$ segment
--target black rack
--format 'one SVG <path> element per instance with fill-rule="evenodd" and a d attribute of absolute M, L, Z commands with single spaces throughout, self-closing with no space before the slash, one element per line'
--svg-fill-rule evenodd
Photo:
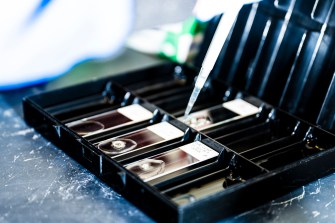
<path fill-rule="evenodd" d="M 24 114 L 26 122 L 130 201 L 156 220 L 171 222 L 211 222 L 247 210 L 316 179 L 334 172 L 333 160 L 335 156 L 334 100 L 335 96 L 334 73 L 335 69 L 334 32 L 335 1 L 322 1 L 287 0 L 283 1 L 264 1 L 243 8 L 227 41 L 223 48 L 212 75 L 196 104 L 193 111 L 199 111 L 235 101 L 242 100 L 258 109 L 257 112 L 242 116 L 223 108 L 210 110 L 225 120 L 205 128 L 196 130 L 180 120 L 193 87 L 194 80 L 198 72 L 196 68 L 170 63 L 149 68 L 25 98 L 23 102 Z M 216 152 L 217 156 L 174 171 L 157 178 L 145 180 L 127 168 L 128 164 L 179 148 L 198 141 Z M 143 147 L 138 150 L 118 156 L 111 155 L 98 148 L 99 142 L 136 132 L 161 123 L 167 123 L 182 132 L 180 136 Z M 68 123 L 119 109 L 136 103 L 153 113 L 152 117 L 138 122 L 85 135 L 78 134 Z M 203 49 L 207 47 L 218 20 L 216 17 L 209 25 L 206 34 Z M 198 57 L 200 62 L 203 54 Z"/>

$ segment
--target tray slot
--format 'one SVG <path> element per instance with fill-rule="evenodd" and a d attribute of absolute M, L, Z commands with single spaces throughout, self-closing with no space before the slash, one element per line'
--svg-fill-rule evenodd
<path fill-rule="evenodd" d="M 230 148 L 239 153 L 253 147 L 271 142 L 272 141 L 274 141 L 280 138 L 280 137 L 284 137 L 286 136 L 278 135 L 276 134 L 269 129 L 264 129 L 264 131 L 261 130 L 261 132 L 254 134 L 251 135 L 235 141 L 231 143 L 227 143 L 226 145 Z"/>
<path fill-rule="evenodd" d="M 193 176 L 193 178 L 178 184 L 173 183 L 169 188 L 167 184 L 161 188 L 158 187 L 158 189 L 162 189 L 162 193 L 168 197 L 174 202 L 178 205 L 186 205 L 208 197 L 218 193 L 224 193 L 225 188 L 226 189 L 245 182 L 249 179 L 259 175 L 266 172 L 265 170 L 259 167 L 245 159 L 239 156 L 234 155 L 231 160 L 229 166 L 223 167 L 216 166 L 212 166 L 211 171 L 203 172 L 197 176 Z"/>
<path fill-rule="evenodd" d="M 163 81 L 163 83 L 175 83 L 175 79 L 174 81 L 171 76 L 160 76 L 162 77 L 157 77 L 153 79 L 151 79 L 141 80 L 135 83 L 129 84 L 126 85 L 127 89 L 128 89 L 134 92 L 135 93 L 140 94 L 144 93 L 145 95 L 146 91 L 150 90 L 151 87 L 157 86 L 161 86 Z"/>
<path fill-rule="evenodd" d="M 289 164 L 309 156 L 317 153 L 321 151 L 322 150 L 309 150 L 311 151 L 306 150 L 306 143 L 304 142 L 298 142 L 296 143 L 288 146 L 275 153 L 271 153 L 271 155 L 267 154 L 266 155 L 255 158 L 253 161 L 259 165 L 269 170 L 272 170 Z"/>
<path fill-rule="evenodd" d="M 294 133 L 296 127 L 298 126 L 299 122 L 290 120 L 270 119 L 262 123 L 243 129 L 237 131 L 232 133 L 215 138 L 219 142 L 227 146 L 237 152 L 241 153 L 250 149 L 256 147 L 275 141 L 281 138 L 286 137 Z M 296 123 L 296 125 L 293 124 Z"/>
<path fill-rule="evenodd" d="M 227 146 L 237 152 L 241 152 L 248 147 L 254 147 L 254 143 L 255 144 L 259 143 L 262 144 L 272 139 L 273 137 L 273 133 L 271 132 L 270 123 L 268 122 L 264 122 L 266 123 L 261 123 L 251 127 L 249 127 L 245 129 L 239 130 L 235 132 L 215 138 L 215 140 Z"/>
<path fill-rule="evenodd" d="M 148 104 L 132 104 L 132 105 L 117 107 L 119 108 L 91 116 L 86 116 L 80 119 L 70 122 L 66 123 L 67 127 L 78 134 L 88 139 L 96 137 L 93 135 L 102 135 L 106 132 L 116 131 L 120 131 L 122 129 L 127 129 L 132 128 L 135 126 L 142 126 L 146 124 L 152 123 L 156 120 L 161 120 L 162 116 L 155 107 Z"/>
<path fill-rule="evenodd" d="M 193 106 L 192 111 L 194 112 L 202 110 L 216 105 L 222 101 L 220 99 L 206 100 L 204 98 L 200 98 L 199 96 L 199 98 L 195 105 Z M 184 115 L 185 109 L 187 107 L 182 106 L 183 107 L 179 107 L 179 109 L 174 109 L 173 113 L 172 111 L 171 113 L 176 117 L 180 117 Z M 184 105 L 186 106 L 186 104 Z"/>
<path fill-rule="evenodd" d="M 90 115 L 92 115 L 110 110 L 112 110 L 116 109 L 120 107 L 120 103 L 116 103 L 112 101 L 110 101 L 100 95 L 95 95 L 97 96 L 92 96 L 79 100 L 61 104 L 61 105 L 56 106 L 49 108 L 48 107 L 48 111 L 58 119 L 67 122 L 84 117 Z"/>
<path fill-rule="evenodd" d="M 162 151 L 160 150 L 154 151 L 154 153 L 148 154 L 132 162 L 125 164 L 124 167 L 147 183 L 154 182 L 166 181 L 174 178 L 177 176 L 211 163 L 216 163 L 223 148 L 213 148 L 200 141 L 195 141 L 189 143 L 177 145 L 169 146 L 169 148 Z"/>
<path fill-rule="evenodd" d="M 135 96 L 130 93 L 126 91 L 121 87 L 108 81 L 103 91 L 90 95 L 84 96 L 80 98 L 70 100 L 51 106 L 46 107 L 45 110 L 59 120 L 64 122 L 68 122 L 107 111 L 114 110 L 122 106 L 130 104 L 134 100 Z"/>
<path fill-rule="evenodd" d="M 157 92 L 153 94 L 149 95 L 145 97 L 144 98 L 149 101 L 153 102 L 161 100 L 165 100 L 167 98 L 180 95 L 188 94 L 193 90 L 193 86 L 184 86 L 186 87 L 169 89 L 164 90 L 163 88 L 160 92 Z"/>
<path fill-rule="evenodd" d="M 114 159 L 120 161 L 139 155 L 164 146 L 169 145 L 182 140 L 192 140 L 186 126 L 176 121 L 164 121 L 152 125 L 148 125 L 144 127 L 135 129 L 132 131 L 127 131 L 123 130 L 118 132 L 110 131 L 110 134 L 101 134 L 90 138 L 87 140 L 95 146 L 95 147 Z"/>
<path fill-rule="evenodd" d="M 302 140 L 303 137 L 299 137 L 295 135 L 289 135 L 291 136 L 284 137 L 274 141 L 258 146 L 242 152 L 240 154 L 244 156 L 244 157 L 252 160 L 260 156 L 261 156 L 279 151 L 285 148 L 285 146 L 293 144 L 298 142 Z"/>
<path fill-rule="evenodd" d="M 261 166 L 267 169 L 272 170 L 292 163 L 308 157 L 314 156 L 317 154 L 335 147 L 334 139 L 330 139 L 331 135 L 327 135 L 317 131 L 317 134 L 312 134 L 308 135 L 305 139 L 282 148 L 276 151 L 259 156 L 252 159 L 251 160 Z"/>
<path fill-rule="evenodd" d="M 232 120 L 231 122 L 227 123 L 217 126 L 207 129 L 200 131 L 203 133 L 207 135 L 212 138 L 217 138 L 223 135 L 229 134 L 230 133 L 235 132 L 241 129 L 247 128 L 251 126 L 257 125 L 264 122 L 266 120 L 265 117 L 253 116 L 249 117 L 247 117 L 242 119 L 236 120 Z"/>
<path fill-rule="evenodd" d="M 177 95 L 169 96 L 168 97 L 157 100 L 151 100 L 150 102 L 161 108 L 171 114 L 175 116 L 179 116 L 183 115 L 193 88 L 189 88 L 187 92 L 183 92 Z M 192 112 L 194 112 L 200 110 L 222 103 L 222 98 L 216 97 L 218 96 L 213 95 L 209 92 L 203 91 L 199 96 L 192 110 Z"/>
<path fill-rule="evenodd" d="M 186 86 L 185 87 L 186 83 L 177 82 L 176 80 L 171 80 L 173 81 L 161 82 L 151 85 L 143 87 L 133 91 L 133 93 L 140 96 L 145 98 L 156 94 L 172 90 L 176 90 L 179 88 L 184 89 L 190 86 Z"/>
<path fill-rule="evenodd" d="M 227 150 L 219 144 L 214 142 L 207 138 L 203 139 L 200 142 L 209 147 L 213 150 L 219 152 L 218 156 L 208 160 L 203 161 L 199 163 L 167 174 L 161 177 L 149 180 L 147 183 L 158 188 L 161 190 L 168 185 L 169 188 L 173 184 L 178 185 L 184 182 L 186 182 L 190 179 L 195 176 L 199 176 L 208 174 L 212 172 L 214 167 L 223 167 L 223 166 L 227 167 L 231 161 L 234 154 L 233 152 Z M 150 154 L 150 156 L 160 153 L 169 151 L 169 150 L 177 148 L 194 142 L 196 141 L 190 142 L 188 141 L 187 143 L 183 142 L 182 144 L 178 144 L 164 148 L 162 148 L 159 152 L 155 151 L 154 154 Z M 198 134 L 197 139 L 200 138 Z M 150 157 L 147 154 L 146 157 Z"/>
<path fill-rule="evenodd" d="M 117 81 L 124 86 L 129 90 L 137 94 L 145 94 L 149 91 L 154 90 L 161 87 L 165 87 L 165 83 L 172 86 L 175 85 L 183 86 L 192 83 L 194 79 L 196 73 L 195 69 L 173 63 L 169 63 L 157 66 L 152 68 L 144 69 L 140 71 L 137 71 L 127 75 L 127 78 L 121 78 Z"/>

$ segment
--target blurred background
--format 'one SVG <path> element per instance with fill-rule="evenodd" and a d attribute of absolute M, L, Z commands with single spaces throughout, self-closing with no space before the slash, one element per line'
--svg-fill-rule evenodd
<path fill-rule="evenodd" d="M 171 23 L 179 22 L 184 20 L 188 18 L 188 17 L 192 15 L 192 10 L 197 0 L 185 0 L 181 1 L 175 0 L 159 0 L 161 1 L 153 0 L 136 0 L 135 3 L 136 7 L 135 22 L 134 30 L 137 30 L 149 28 L 164 24 Z"/>
<path fill-rule="evenodd" d="M 152 65 L 160 62 L 160 59 L 150 56 L 142 59 L 132 60 L 139 54 L 125 47 L 127 38 L 140 30 L 153 28 L 161 25 L 181 22 L 192 16 L 192 10 L 196 1 L 192 0 L 181 1 L 173 0 L 138 0 L 116 1 L 100 0 L 96 1 L 88 0 L 81 1 L 75 0 L 70 2 L 61 0 L 56 1 L 48 0 L 34 0 L 26 1 L 24 5 L 15 0 L 9 3 L 5 2 L 0 3 L 0 31 L 2 35 L 0 42 L 0 90 L 14 89 L 45 82 L 52 84 L 56 81 L 66 85 L 70 85 L 93 78 L 98 78 L 107 74 L 123 72 L 124 68 L 130 70 Z M 145 39 L 150 42 L 150 38 Z"/>

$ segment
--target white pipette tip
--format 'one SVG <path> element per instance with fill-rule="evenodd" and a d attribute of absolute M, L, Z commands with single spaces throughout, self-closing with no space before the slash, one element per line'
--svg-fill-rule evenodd
<path fill-rule="evenodd" d="M 192 103 L 189 102 L 185 111 L 183 119 L 184 123 L 186 120 L 187 122 L 188 116 L 189 115 L 191 111 L 193 106 Z"/>
<path fill-rule="evenodd" d="M 244 4 L 262 1 L 260 0 L 240 0 L 231 5 L 230 4 L 226 5 L 227 9 L 221 18 L 215 32 L 206 54 L 202 64 L 202 67 L 199 74 L 192 93 L 190 98 L 186 109 L 184 115 L 184 120 L 186 120 L 192 109 L 200 92 L 203 87 L 205 82 L 214 66 L 222 48 L 234 24 L 240 10 Z"/>
<path fill-rule="evenodd" d="M 190 98 L 184 115 L 185 120 L 191 111 L 194 104 L 210 73 L 217 59 L 223 45 L 230 31 L 230 30 L 234 23 L 239 11 L 240 7 L 235 7 L 237 8 L 233 10 L 224 14 L 220 20 L 215 33 L 209 47 L 202 64 L 202 67 L 197 78 L 193 91 Z"/>
<path fill-rule="evenodd" d="M 184 120 L 186 120 L 192 109 L 200 93 L 200 92 L 204 85 L 211 71 L 212 70 L 206 69 L 203 67 L 200 71 L 196 81 L 195 86 L 193 90 L 186 108 L 184 115 Z"/>

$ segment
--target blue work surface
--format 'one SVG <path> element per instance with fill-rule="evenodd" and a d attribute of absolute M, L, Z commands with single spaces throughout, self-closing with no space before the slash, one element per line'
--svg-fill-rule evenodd
<path fill-rule="evenodd" d="M 52 89 L 70 85 L 90 79 L 88 74 L 94 70 L 96 76 L 102 76 L 123 71 L 122 69 L 129 68 L 129 63 L 136 59 L 136 63 L 142 66 L 148 66 L 160 62 L 153 59 L 143 57 L 128 50 L 120 59 L 124 62 L 117 61 L 87 64 L 59 79 L 46 84 L 24 89 L 6 92 L 2 92 L 0 96 L 0 170 L 0 222 L 128 222 L 154 222 L 152 220 L 122 197 L 111 189 L 83 167 L 70 158 L 61 150 L 50 143 L 31 128 L 25 124 L 22 115 L 21 101 L 24 96 L 43 92 Z M 334 222 L 335 216 L 335 173 L 300 188 L 286 195 L 255 209 L 221 221 L 225 222 Z M 139 68 L 134 65 L 133 69 Z"/>

